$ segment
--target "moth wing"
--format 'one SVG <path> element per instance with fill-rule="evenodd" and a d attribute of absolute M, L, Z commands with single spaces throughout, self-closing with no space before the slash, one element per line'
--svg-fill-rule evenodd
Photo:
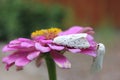
<path fill-rule="evenodd" d="M 62 45 L 70 47 L 79 48 L 86 48 L 90 47 L 90 45 L 86 38 L 87 34 L 83 33 L 79 34 L 73 34 L 69 35 L 59 36 L 55 38 L 54 38 L 53 42 L 59 45 Z"/>
<path fill-rule="evenodd" d="M 53 39 L 53 43 L 60 45 L 62 45 L 66 46 L 68 43 L 69 39 L 67 35 L 63 35 L 65 36 L 60 36 L 56 37 Z"/>
<path fill-rule="evenodd" d="M 76 48 L 81 48 L 79 49 L 85 48 L 89 48 L 90 46 L 90 45 L 86 38 L 84 37 L 80 37 L 82 38 L 74 38 L 68 41 L 67 47 L 68 46 Z"/>

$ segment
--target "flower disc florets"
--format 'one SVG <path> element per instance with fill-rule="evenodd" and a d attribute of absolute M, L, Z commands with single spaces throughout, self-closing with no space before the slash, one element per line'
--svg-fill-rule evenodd
<path fill-rule="evenodd" d="M 47 39 L 51 39 L 55 38 L 58 34 L 59 33 L 61 32 L 61 29 L 57 28 L 52 28 L 48 29 L 44 29 L 38 30 L 34 32 L 32 32 L 31 37 L 34 38 L 38 36 L 44 36 L 46 40 Z"/>

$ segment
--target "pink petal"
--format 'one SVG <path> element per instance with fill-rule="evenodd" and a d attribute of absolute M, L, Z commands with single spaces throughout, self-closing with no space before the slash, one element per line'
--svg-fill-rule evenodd
<path fill-rule="evenodd" d="M 10 44 L 17 44 L 21 42 L 17 39 L 10 41 Z"/>
<path fill-rule="evenodd" d="M 59 50 L 63 50 L 65 48 L 63 46 L 59 46 L 50 44 L 48 44 L 51 49 L 61 51 Z"/>
<path fill-rule="evenodd" d="M 50 50 L 50 48 L 49 47 L 45 47 L 43 46 L 39 43 L 35 43 L 35 47 L 36 49 L 41 51 L 42 52 L 49 52 Z"/>
<path fill-rule="evenodd" d="M 21 45 L 19 46 L 23 47 L 27 47 L 28 48 L 33 46 L 33 44 L 31 43 L 25 42 L 21 42 Z"/>
<path fill-rule="evenodd" d="M 92 41 L 95 39 L 90 35 L 87 35 L 87 40 Z"/>
<path fill-rule="evenodd" d="M 71 68 L 71 64 L 66 58 L 66 57 L 59 53 L 54 51 L 52 51 L 51 54 L 52 57 L 55 62 L 59 67 L 64 68 Z"/>
<path fill-rule="evenodd" d="M 12 48 L 16 48 L 21 46 L 18 44 L 9 44 L 8 47 Z"/>
<path fill-rule="evenodd" d="M 27 59 L 32 60 L 39 56 L 40 52 L 41 51 L 37 51 L 35 52 L 30 52 L 32 53 L 28 54 Z"/>
<path fill-rule="evenodd" d="M 86 33 L 91 34 L 91 35 L 95 33 L 93 30 L 94 29 L 90 27 L 86 27 L 80 32 L 82 33 Z"/>
<path fill-rule="evenodd" d="M 21 52 L 17 51 L 18 52 L 15 52 L 8 56 L 3 58 L 2 61 L 3 63 L 10 64 L 14 63 L 16 60 L 29 54 L 25 52 Z"/>
<path fill-rule="evenodd" d="M 6 46 L 3 47 L 2 51 L 4 52 L 17 50 L 16 48 L 9 48 L 7 44 Z"/>
<path fill-rule="evenodd" d="M 96 49 L 97 44 L 94 40 L 94 39 L 91 35 L 87 35 L 87 39 L 90 45 L 90 47 L 95 47 Z"/>
<path fill-rule="evenodd" d="M 39 40 L 43 43 L 52 43 L 52 40 Z"/>
<path fill-rule="evenodd" d="M 3 58 L 2 61 L 3 62 L 7 64 L 11 64 L 12 63 L 18 58 L 19 58 L 19 54 L 14 53 L 9 56 Z"/>
<path fill-rule="evenodd" d="M 67 30 L 60 33 L 58 34 L 61 35 L 66 35 L 71 34 L 75 34 L 81 31 L 82 29 L 83 31 L 83 27 L 79 26 L 74 26 L 72 27 Z"/>
<path fill-rule="evenodd" d="M 85 30 L 92 31 L 94 29 L 88 26 L 84 28 Z"/>
<path fill-rule="evenodd" d="M 26 38 L 20 38 L 10 41 L 10 44 L 18 44 L 22 42 L 31 42 L 31 40 Z"/>
<path fill-rule="evenodd" d="M 87 49 L 83 50 L 79 53 L 85 54 L 91 56 L 96 57 L 96 55 L 97 55 L 95 50 L 90 49 Z"/>
<path fill-rule="evenodd" d="M 13 60 L 9 59 L 8 55 L 6 58 L 5 56 L 2 60 L 3 63 L 11 64 L 12 63 L 16 60 L 12 59 Z"/>
<path fill-rule="evenodd" d="M 29 61 L 26 57 L 22 57 L 20 58 L 15 61 L 15 65 L 18 66 L 24 66 L 32 61 L 30 59 Z"/>
<path fill-rule="evenodd" d="M 78 53 L 82 50 L 78 49 L 69 49 L 67 50 L 73 53 Z"/>
<path fill-rule="evenodd" d="M 92 31 L 88 31 L 87 34 L 90 34 L 92 35 L 96 32 Z"/>

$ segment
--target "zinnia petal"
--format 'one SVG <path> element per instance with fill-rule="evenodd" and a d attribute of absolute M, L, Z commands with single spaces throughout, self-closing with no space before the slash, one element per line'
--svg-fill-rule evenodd
<path fill-rule="evenodd" d="M 43 43 L 52 43 L 54 41 L 50 40 L 39 40 Z"/>
<path fill-rule="evenodd" d="M 67 59 L 66 57 L 59 53 L 55 51 L 52 51 L 51 54 L 52 57 L 55 62 L 59 67 L 64 68 L 71 68 L 71 64 Z"/>
<path fill-rule="evenodd" d="M 86 37 L 90 45 L 90 47 L 92 47 L 96 48 L 97 44 L 94 40 L 94 39 L 91 35 L 87 35 L 87 37 Z"/>
<path fill-rule="evenodd" d="M 67 50 L 73 53 L 78 53 L 82 50 L 78 49 L 69 49 Z"/>
<path fill-rule="evenodd" d="M 61 51 L 59 50 L 63 50 L 65 48 L 63 46 L 59 46 L 51 44 L 48 44 L 51 49 Z"/>
<path fill-rule="evenodd" d="M 39 43 L 35 43 L 35 48 L 40 51 L 43 52 L 49 52 L 50 50 L 50 48 L 49 47 L 45 47 L 43 46 Z"/>
<path fill-rule="evenodd" d="M 21 45 L 19 46 L 23 47 L 27 47 L 28 48 L 33 46 L 33 44 L 26 42 L 21 42 Z"/>
<path fill-rule="evenodd" d="M 93 49 L 85 49 L 83 50 L 79 53 L 85 54 L 91 56 L 96 57 L 96 55 L 97 55 L 95 50 Z"/>
<path fill-rule="evenodd" d="M 16 60 L 15 63 L 16 66 L 24 66 L 30 62 L 32 61 L 30 60 L 29 60 L 25 57 L 27 56 L 23 57 L 22 57 Z"/>
<path fill-rule="evenodd" d="M 83 31 L 83 27 L 78 26 L 74 26 L 72 27 L 67 30 L 60 33 L 58 34 L 61 35 L 66 35 L 71 34 L 75 34 L 81 31 L 82 29 Z"/>
<path fill-rule="evenodd" d="M 4 52 L 17 50 L 16 48 L 9 48 L 7 44 L 6 46 L 3 47 L 2 51 Z"/>
<path fill-rule="evenodd" d="M 21 42 L 17 39 L 10 41 L 10 44 L 17 44 Z"/>
<path fill-rule="evenodd" d="M 32 52 L 28 54 L 27 59 L 32 60 L 39 56 L 40 52 L 41 51 L 35 51 L 37 52 Z"/>
<path fill-rule="evenodd" d="M 8 56 L 3 58 L 2 61 L 3 62 L 7 64 L 11 64 L 11 63 L 15 62 L 15 60 L 19 58 L 20 57 L 21 57 L 18 53 L 14 53 Z"/>

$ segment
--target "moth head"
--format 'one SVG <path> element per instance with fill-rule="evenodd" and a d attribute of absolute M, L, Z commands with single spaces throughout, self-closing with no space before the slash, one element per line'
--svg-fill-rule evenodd
<path fill-rule="evenodd" d="M 103 52 L 101 53 L 105 54 L 105 47 L 103 43 L 99 43 L 98 46 L 98 52 Z"/>

